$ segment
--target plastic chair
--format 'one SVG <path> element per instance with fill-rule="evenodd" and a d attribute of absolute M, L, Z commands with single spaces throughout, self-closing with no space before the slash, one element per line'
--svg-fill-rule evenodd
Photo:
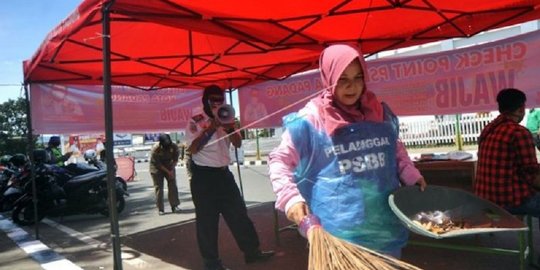
<path fill-rule="evenodd" d="M 125 156 L 127 157 L 119 157 L 115 158 L 115 161 L 117 166 L 117 170 L 116 172 L 117 176 L 122 177 L 126 182 L 133 181 L 135 176 L 135 162 L 133 157 L 129 157 Z"/>

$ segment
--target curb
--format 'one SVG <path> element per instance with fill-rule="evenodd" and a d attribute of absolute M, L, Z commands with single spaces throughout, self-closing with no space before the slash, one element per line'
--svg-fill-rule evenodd
<path fill-rule="evenodd" d="M 266 165 L 268 164 L 267 160 L 246 160 L 242 163 L 239 164 L 242 166 L 259 166 Z M 146 163 L 150 161 L 147 159 L 138 159 L 134 161 L 137 163 Z M 180 163 L 175 167 L 185 167 L 185 165 L 184 163 Z M 228 165 L 235 165 L 237 164 L 236 162 L 232 162 Z"/>
<path fill-rule="evenodd" d="M 245 161 L 242 163 L 240 163 L 240 166 L 261 166 L 266 165 L 269 163 L 265 160 L 256 160 L 254 161 Z M 184 163 L 180 163 L 175 167 L 185 167 L 185 165 Z M 233 162 L 228 165 L 230 166 L 235 166 L 238 164 L 235 162 Z"/>
<path fill-rule="evenodd" d="M 36 239 L 30 234 L 9 220 L 0 213 L 0 231 L 4 233 L 21 249 L 27 254 L 44 269 L 54 269 L 77 270 L 83 270 L 83 269 L 56 252 L 51 248 L 39 240 Z"/>
<path fill-rule="evenodd" d="M 256 166 L 267 165 L 267 160 L 252 160 L 250 161 L 245 161 L 242 163 L 240 163 L 240 165 L 247 166 Z M 236 162 L 234 162 L 230 164 L 232 165 L 236 165 Z"/>

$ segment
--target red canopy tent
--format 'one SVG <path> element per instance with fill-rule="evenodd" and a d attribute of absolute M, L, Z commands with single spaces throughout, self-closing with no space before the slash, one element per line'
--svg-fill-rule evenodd
<path fill-rule="evenodd" d="M 32 58 L 24 63 L 25 84 L 40 83 L 104 85 L 106 138 L 112 138 L 112 119 L 111 84 L 124 85 L 150 90 L 168 87 L 202 87 L 214 83 L 227 87 L 238 87 L 272 79 L 282 79 L 295 73 L 317 67 L 318 52 L 327 44 L 338 42 L 351 42 L 361 44 L 364 52 L 370 54 L 385 50 L 398 48 L 455 37 L 467 37 L 489 29 L 511 25 L 540 18 L 540 0 L 481 0 L 459 1 L 435 0 L 329 0 L 325 1 L 273 0 L 254 1 L 246 0 L 212 1 L 208 0 L 84 0 L 76 10 L 49 34 Z M 115 264 L 115 269 L 122 269 L 118 225 L 114 200 L 112 159 L 108 159 L 108 167 L 111 225 Z M 112 140 L 107 140 L 107 155 L 112 156 Z"/>
<path fill-rule="evenodd" d="M 75 11 L 50 33 L 32 58 L 24 63 L 25 83 L 50 82 L 72 84 L 102 84 L 102 8 L 110 4 L 111 34 L 111 57 L 112 83 L 148 89 L 171 87 L 199 88 L 212 83 L 237 87 L 273 79 L 281 79 L 292 74 L 317 67 L 317 55 L 326 44 L 337 42 L 351 42 L 360 44 L 366 54 L 456 37 L 468 37 L 492 28 L 501 27 L 540 18 L 540 0 L 483 0 L 461 1 L 429 0 L 380 0 L 362 1 L 340 0 L 318 1 L 280 0 L 250 1 L 246 0 L 222 1 L 152 0 L 85 0 Z"/>

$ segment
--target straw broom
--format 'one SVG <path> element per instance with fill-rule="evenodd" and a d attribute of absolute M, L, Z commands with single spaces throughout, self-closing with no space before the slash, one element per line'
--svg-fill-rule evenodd
<path fill-rule="evenodd" d="M 420 270 L 420 268 L 382 254 L 376 252 L 367 248 L 342 240 L 331 235 L 322 228 L 317 217 L 313 215 L 307 215 L 299 225 L 299 230 L 302 235 L 307 238 L 310 244 L 308 270 L 350 270 L 354 269 L 361 270 Z"/>

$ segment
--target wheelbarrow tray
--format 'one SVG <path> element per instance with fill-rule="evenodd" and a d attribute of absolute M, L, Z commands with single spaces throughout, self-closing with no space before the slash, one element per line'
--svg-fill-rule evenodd
<path fill-rule="evenodd" d="M 483 199 L 467 191 L 459 189 L 434 185 L 428 185 L 424 191 L 420 191 L 419 186 L 409 186 L 400 188 L 394 192 L 389 197 L 389 204 L 392 210 L 408 229 L 415 233 L 436 239 L 454 237 L 474 234 L 507 231 L 523 231 L 528 229 L 524 223 L 508 212 L 504 209 L 493 203 Z M 444 233 L 436 233 L 429 230 L 411 219 L 420 212 L 430 212 L 434 211 L 440 211 L 448 213 L 452 221 L 459 221 L 467 224 L 466 228 L 455 229 Z"/>

